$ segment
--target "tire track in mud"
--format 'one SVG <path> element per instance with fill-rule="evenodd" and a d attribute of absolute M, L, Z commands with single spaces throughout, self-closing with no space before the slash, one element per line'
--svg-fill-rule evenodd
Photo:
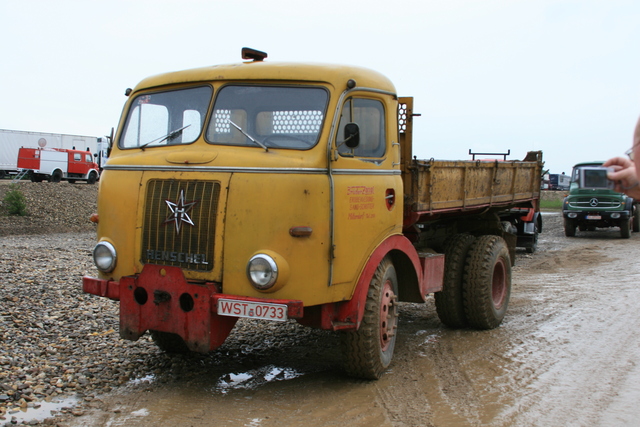
<path fill-rule="evenodd" d="M 251 363 L 251 372 L 276 361 L 280 367 L 293 367 L 302 375 L 291 380 L 266 383 L 253 388 L 217 393 L 207 381 L 184 384 L 167 376 L 166 381 L 126 395 L 136 395 L 130 402 L 123 398 L 120 405 L 105 405 L 104 411 L 112 413 L 100 419 L 113 425 L 161 426 L 162 421 L 198 426 L 211 425 L 211 420 L 219 421 L 218 425 L 266 427 L 286 427 L 299 425 L 384 427 L 431 426 L 438 427 L 483 426 L 497 427 L 562 425 L 591 426 L 633 425 L 640 416 L 640 339 L 636 333 L 640 328 L 640 320 L 637 315 L 640 308 L 640 265 L 634 265 L 640 254 L 640 233 L 634 233 L 630 239 L 620 239 L 618 230 L 580 234 L 574 238 L 565 238 L 555 216 L 556 227 L 545 227 L 538 252 L 532 255 L 519 253 L 513 276 L 513 288 L 509 310 L 502 325 L 495 329 L 486 331 L 448 329 L 438 321 L 432 300 L 423 305 L 401 304 L 400 328 L 394 360 L 389 371 L 378 382 L 360 381 L 345 377 L 337 368 L 338 358 L 325 349 L 337 343 L 334 336 L 318 335 L 318 344 L 290 343 L 281 351 L 268 351 Z M 202 374 L 219 373 L 217 369 L 201 369 Z M 309 347 L 303 352 L 294 352 L 300 345 Z M 144 408 L 150 410 L 146 416 L 139 416 Z"/>
<path fill-rule="evenodd" d="M 425 382 L 424 376 L 413 372 L 401 372 L 406 369 L 392 369 L 393 374 L 384 377 L 375 383 L 376 397 L 376 401 L 384 410 L 388 418 L 391 425 L 395 427 L 421 426 L 430 427 L 434 426 L 431 421 L 432 410 L 428 401 L 424 399 L 422 387 L 419 385 Z M 403 379 L 399 382 L 398 377 Z"/>
<path fill-rule="evenodd" d="M 639 258 L 637 242 L 612 237 L 611 233 L 602 233 L 589 239 L 569 239 L 561 250 L 549 251 L 528 266 L 538 273 L 516 278 L 514 285 L 520 298 L 516 308 L 516 319 L 511 325 L 520 338 L 515 340 L 511 350 L 505 353 L 513 372 L 502 379 L 507 389 L 519 396 L 515 405 L 505 408 L 495 421 L 494 425 L 571 425 L 590 426 L 602 425 L 599 420 L 616 398 L 618 385 L 631 375 L 640 354 L 637 337 L 626 332 L 640 328 L 636 314 L 640 304 L 637 289 L 640 271 L 635 265 L 629 266 L 625 260 Z M 519 310 L 528 312 L 525 316 L 517 315 Z"/>

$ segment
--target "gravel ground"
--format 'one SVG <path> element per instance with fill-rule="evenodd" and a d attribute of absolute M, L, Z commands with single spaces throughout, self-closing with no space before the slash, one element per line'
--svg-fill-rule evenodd
<path fill-rule="evenodd" d="M 309 348 L 318 353 L 311 356 L 324 363 L 337 366 L 340 359 L 330 353 L 338 344 L 336 336 L 327 332 L 304 328 L 295 323 L 275 324 L 268 322 L 240 322 L 225 344 L 218 350 L 209 354 L 167 355 L 158 350 L 147 335 L 136 342 L 121 340 L 118 334 L 118 303 L 82 293 L 81 287 L 82 275 L 96 275 L 90 252 L 95 240 L 95 226 L 87 220 L 96 209 L 97 185 L 58 183 L 19 183 L 18 187 L 27 198 L 28 217 L 9 217 L 0 205 L 0 425 L 19 422 L 17 416 L 29 408 L 38 408 L 46 402 L 63 398 L 76 400 L 67 407 L 60 408 L 56 418 L 28 421 L 30 425 L 66 425 L 70 417 L 81 415 L 90 408 L 99 408 L 102 404 L 99 396 L 118 387 L 152 376 L 156 382 L 193 379 L 192 365 L 197 364 L 214 374 L 223 369 L 231 372 L 253 366 L 262 366 L 261 361 L 277 355 L 289 359 L 289 366 L 296 366 L 297 360 L 309 360 Z M 0 201 L 11 187 L 6 182 L 0 182 Z M 283 352 L 280 345 L 289 346 L 283 336 L 294 337 L 295 344 Z"/>
<path fill-rule="evenodd" d="M 0 180 L 0 236 L 30 234 L 28 235 L 41 234 L 95 231 L 95 225 L 89 221 L 90 215 L 96 212 L 98 185 L 59 183 L 44 183 L 21 182 L 14 185 L 8 180 Z M 27 205 L 27 216 L 9 216 L 3 202 L 5 194 L 13 188 L 18 188 L 25 197 Z"/>
<path fill-rule="evenodd" d="M 275 334 L 294 336 L 297 342 L 314 342 L 318 336 L 326 336 L 327 332 L 304 328 L 293 322 L 277 326 L 270 322 L 238 322 L 235 330 L 222 348 L 209 354 L 169 355 L 162 353 L 146 334 L 137 343 L 120 339 L 118 332 L 118 303 L 82 293 L 82 275 L 97 275 L 90 254 L 95 241 L 95 225 L 88 221 L 90 214 L 96 211 L 97 186 L 82 184 L 20 183 L 18 188 L 25 195 L 29 215 L 24 217 L 8 216 L 0 205 L 0 425 L 12 425 L 29 408 L 37 409 L 47 401 L 72 398 L 77 401 L 60 409 L 55 418 L 28 421 L 30 425 L 67 425 L 64 418 L 82 414 L 89 408 L 101 406 L 100 395 L 130 382 L 157 375 L 156 383 L 177 378 L 188 380 L 193 374 L 189 367 L 195 363 L 217 372 L 222 364 L 227 369 L 241 369 L 277 350 L 278 345 L 259 349 L 254 346 L 272 342 Z M 0 183 L 0 201 L 11 187 L 6 180 Z M 289 355 L 294 361 L 299 355 L 294 349 Z"/>

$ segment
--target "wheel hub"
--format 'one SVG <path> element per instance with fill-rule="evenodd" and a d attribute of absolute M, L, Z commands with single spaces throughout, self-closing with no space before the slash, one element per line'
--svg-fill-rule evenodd
<path fill-rule="evenodd" d="M 506 276 L 506 268 L 502 259 L 500 259 L 496 264 L 494 268 L 492 280 L 492 298 L 495 309 L 500 309 L 504 303 L 507 291 Z"/>
<path fill-rule="evenodd" d="M 398 315 L 397 310 L 397 297 L 393 291 L 392 282 L 388 279 L 384 285 L 382 291 L 382 298 L 380 306 L 380 336 L 381 350 L 386 351 L 392 341 L 397 329 L 397 319 Z"/>

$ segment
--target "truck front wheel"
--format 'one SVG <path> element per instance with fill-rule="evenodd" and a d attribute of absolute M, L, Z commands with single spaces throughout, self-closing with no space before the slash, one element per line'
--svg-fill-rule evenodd
<path fill-rule="evenodd" d="M 359 329 L 342 333 L 342 341 L 345 370 L 349 375 L 365 379 L 379 379 L 392 361 L 396 338 L 398 311 L 397 294 L 398 286 L 395 268 L 389 257 L 385 257 L 378 266 L 370 284 L 366 300 L 364 316 Z"/>
<path fill-rule="evenodd" d="M 189 353 L 189 348 L 181 337 L 176 334 L 152 330 L 150 332 L 152 339 L 157 346 L 163 351 L 167 353 Z"/>
<path fill-rule="evenodd" d="M 479 329 L 492 329 L 500 325 L 505 315 L 510 297 L 511 283 L 511 263 L 508 246 L 502 237 L 491 235 L 486 235 L 478 238 L 470 249 L 465 270 L 464 291 L 464 299 L 465 313 L 470 326 Z"/>
<path fill-rule="evenodd" d="M 568 237 L 575 237 L 576 233 L 576 229 L 577 225 L 575 220 L 569 218 L 565 218 L 564 221 L 564 226 L 565 236 Z"/>
<path fill-rule="evenodd" d="M 620 230 L 622 239 L 623 238 L 630 238 L 631 234 L 631 228 L 632 224 L 631 223 L 631 219 L 627 218 L 628 219 L 621 219 L 619 223 Z"/>
<path fill-rule="evenodd" d="M 463 280 L 465 264 L 469 249 L 475 240 L 474 236 L 466 234 L 459 234 L 452 237 L 446 241 L 444 249 L 445 259 L 445 268 L 443 286 L 442 291 L 435 293 L 435 303 L 438 316 L 441 322 L 447 326 L 453 328 L 465 328 L 468 324 L 464 310 L 463 297 Z"/>

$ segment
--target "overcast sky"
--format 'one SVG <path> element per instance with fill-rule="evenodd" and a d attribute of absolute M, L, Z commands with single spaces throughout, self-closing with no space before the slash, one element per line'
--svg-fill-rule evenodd
<path fill-rule="evenodd" d="M 400 96 L 415 96 L 416 117 L 413 153 L 420 158 L 469 159 L 468 150 L 498 152 L 511 150 L 512 159 L 523 158 L 528 150 L 542 150 L 550 173 L 570 172 L 571 166 L 579 161 L 604 160 L 629 149 L 633 128 L 640 113 L 640 1 L 636 0 L 361 0 L 288 1 L 284 0 L 118 0 L 98 1 L 0 0 L 0 129 L 102 136 L 117 124 L 125 98 L 124 91 L 149 75 L 170 71 L 240 61 L 240 49 L 246 45 L 269 53 L 268 61 L 307 61 L 359 65 L 380 71 L 393 81 Z"/>

